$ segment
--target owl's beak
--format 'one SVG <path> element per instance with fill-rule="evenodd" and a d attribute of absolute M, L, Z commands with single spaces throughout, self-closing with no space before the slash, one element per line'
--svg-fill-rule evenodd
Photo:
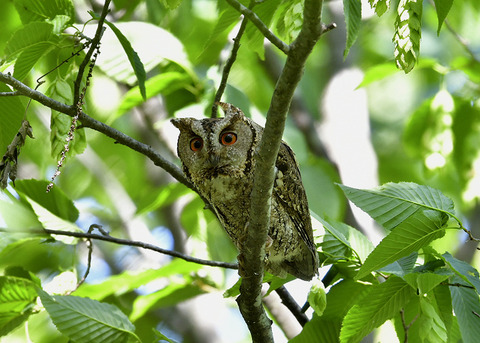
<path fill-rule="evenodd" d="M 220 156 L 214 153 L 211 153 L 208 160 L 209 162 L 211 167 L 213 168 L 217 167 L 220 162 Z"/>

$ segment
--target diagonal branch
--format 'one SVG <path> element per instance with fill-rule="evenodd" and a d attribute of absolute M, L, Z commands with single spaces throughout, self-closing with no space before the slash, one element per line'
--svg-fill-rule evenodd
<path fill-rule="evenodd" d="M 296 87 L 301 79 L 306 61 L 317 41 L 325 30 L 320 21 L 323 1 L 315 0 L 306 0 L 304 10 L 304 20 L 302 28 L 297 38 L 290 46 L 286 62 L 275 88 L 267 115 L 265 128 L 259 148 L 255 157 L 256 161 L 256 168 L 254 180 L 254 185 L 251 196 L 250 215 L 249 225 L 242 251 L 239 256 L 240 269 L 243 275 L 240 290 L 241 294 L 237 299 L 240 310 L 249 328 L 254 342 L 272 342 L 271 322 L 266 315 L 261 303 L 261 287 L 264 270 L 265 245 L 270 218 L 270 201 L 274 179 L 274 167 L 282 137 L 288 110 Z"/>
<path fill-rule="evenodd" d="M 117 142 L 130 148 L 146 156 L 156 165 L 164 169 L 177 180 L 195 191 L 194 186 L 188 181 L 179 167 L 173 163 L 167 160 L 148 145 L 144 144 L 121 132 L 89 116 L 82 111 L 79 117 L 83 127 L 87 127 L 104 134 Z M 46 96 L 42 93 L 32 89 L 16 79 L 9 73 L 5 74 L 0 72 L 0 81 L 11 86 L 20 94 L 37 101 L 43 105 L 57 111 L 68 115 L 72 117 L 76 115 L 76 111 L 75 107 L 64 104 Z"/>
<path fill-rule="evenodd" d="M 269 41 L 279 49 L 286 54 L 288 54 L 290 47 L 279 38 L 272 32 L 268 28 L 261 20 L 253 11 L 246 7 L 236 0 L 226 0 L 229 4 L 232 7 L 242 14 L 252 22 Z"/>

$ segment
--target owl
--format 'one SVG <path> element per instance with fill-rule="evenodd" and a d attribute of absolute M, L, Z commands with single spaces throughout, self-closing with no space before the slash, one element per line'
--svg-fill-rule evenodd
<path fill-rule="evenodd" d="M 255 169 L 254 155 L 261 139 L 264 129 L 253 121 L 245 116 L 241 110 L 229 104 L 219 103 L 225 113 L 225 118 L 207 118 L 200 120 L 192 118 L 176 118 L 171 121 L 180 131 L 177 146 L 178 155 L 182 163 L 184 173 L 204 198 L 208 200 L 222 225 L 235 245 L 240 251 L 250 219 L 250 199 Z M 282 141 L 276 161 L 275 179 L 271 202 L 271 215 L 266 246 L 265 267 L 266 271 L 283 278 L 289 273 L 300 279 L 309 280 L 318 273 L 318 257 L 314 243 L 312 228 L 307 199 L 294 153 L 288 145 Z"/>

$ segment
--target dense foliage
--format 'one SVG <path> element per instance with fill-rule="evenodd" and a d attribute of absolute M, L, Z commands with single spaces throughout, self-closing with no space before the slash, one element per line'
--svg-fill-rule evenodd
<path fill-rule="evenodd" d="M 237 252 L 214 216 L 181 175 L 175 155 L 176 131 L 168 121 L 175 116 L 209 116 L 234 42 L 241 43 L 221 100 L 237 106 L 258 122 L 263 124 L 287 51 L 304 25 L 304 1 L 113 0 L 108 15 L 102 2 L 74 0 L 15 0 L 0 2 L 0 153 L 3 157 L 0 166 L 0 316 L 0 337 L 6 341 L 67 342 L 185 341 L 190 342 L 250 341 L 250 337 L 233 300 L 240 293 L 236 263 Z M 480 3 L 476 0 L 455 1 L 390 0 L 344 0 L 323 2 L 324 32 L 306 63 L 304 75 L 293 99 L 283 137 L 296 153 L 310 205 L 321 264 L 320 279 L 308 283 L 265 275 L 271 292 L 285 285 L 299 302 L 310 301 L 307 322 L 290 331 L 265 300 L 275 327 L 275 341 L 310 342 L 358 342 L 373 331 L 376 341 L 425 342 L 475 342 L 480 335 L 480 291 L 478 241 L 480 234 Z M 235 39 L 242 19 L 238 7 L 250 8 L 257 16 L 246 23 L 244 35 Z M 349 199 L 378 224 L 366 221 L 345 199 Z"/>

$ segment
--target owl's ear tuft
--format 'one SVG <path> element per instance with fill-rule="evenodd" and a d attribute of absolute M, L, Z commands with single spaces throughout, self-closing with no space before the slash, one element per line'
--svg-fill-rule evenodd
<path fill-rule="evenodd" d="M 173 125 L 181 131 L 183 130 L 187 130 L 191 129 L 191 126 L 192 118 L 174 118 L 170 120 Z"/>
<path fill-rule="evenodd" d="M 246 117 L 245 116 L 244 113 L 238 108 L 233 105 L 228 103 L 219 102 L 215 103 L 220 106 L 225 113 L 225 118 L 230 118 L 234 119 L 236 116 L 238 119 Z"/>

